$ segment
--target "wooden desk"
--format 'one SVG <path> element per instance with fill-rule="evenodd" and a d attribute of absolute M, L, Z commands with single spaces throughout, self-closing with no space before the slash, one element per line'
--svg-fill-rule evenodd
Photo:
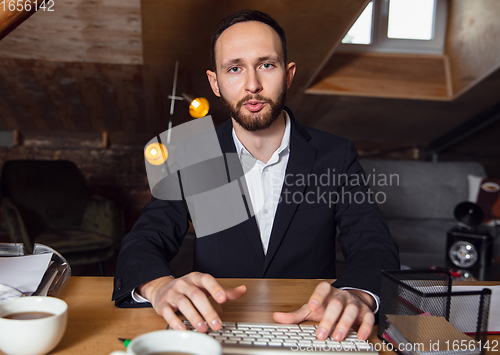
<path fill-rule="evenodd" d="M 60 293 L 60 297 L 68 303 L 69 309 L 67 330 L 61 342 L 51 354 L 70 354 L 74 355 L 109 354 L 113 351 L 124 349 L 118 338 L 132 338 L 147 332 L 165 329 L 166 323 L 152 308 L 124 309 L 116 308 L 111 300 L 113 279 L 109 277 L 71 277 Z M 316 280 L 220 279 L 221 284 L 225 287 L 234 287 L 244 283 L 248 289 L 247 294 L 240 299 L 222 305 L 214 304 L 223 321 L 273 322 L 272 315 L 273 311 L 293 311 L 306 303 L 314 288 L 320 282 Z M 376 328 L 370 337 L 370 341 L 381 343 L 376 337 Z M 483 285 L 499 284 L 484 282 Z"/>

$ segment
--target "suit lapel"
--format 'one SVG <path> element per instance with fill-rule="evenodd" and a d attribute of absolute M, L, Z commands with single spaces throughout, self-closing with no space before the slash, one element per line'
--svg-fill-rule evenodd
<path fill-rule="evenodd" d="M 293 200 L 294 193 L 302 196 L 306 187 L 303 183 L 299 184 L 296 181 L 311 172 L 316 154 L 316 148 L 307 142 L 311 138 L 305 129 L 297 122 L 289 109 L 285 108 L 289 115 L 291 120 L 290 154 L 286 172 L 286 185 L 284 181 L 281 193 L 281 201 L 278 205 L 274 221 L 267 253 L 265 259 L 265 263 L 262 276 L 264 276 L 290 224 L 298 206 Z"/>
<path fill-rule="evenodd" d="M 265 256 L 259 230 L 254 216 L 248 220 L 234 227 L 234 231 L 239 231 L 239 234 L 244 234 L 249 240 L 262 263 L 264 262 Z M 222 152 L 226 157 L 226 154 L 236 154 L 236 149 L 232 135 L 232 121 L 229 119 L 217 128 L 217 132 Z M 247 203 L 251 203 L 247 197 L 248 196 L 243 196 Z M 240 179 L 241 183 L 246 184 L 245 179 Z M 239 176 L 243 176 L 242 169 L 241 170 L 241 174 L 236 174 Z M 227 166 L 227 160 L 225 156 L 226 162 L 226 168 Z M 228 175 L 229 177 L 229 170 Z"/>

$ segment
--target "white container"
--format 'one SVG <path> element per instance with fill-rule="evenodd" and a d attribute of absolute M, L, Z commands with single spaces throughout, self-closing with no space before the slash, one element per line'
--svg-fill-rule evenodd
<path fill-rule="evenodd" d="M 110 355 L 142 355 L 157 352 L 164 352 L 168 351 L 175 352 L 183 352 L 195 355 L 222 355 L 222 348 L 219 343 L 208 335 L 186 330 L 162 330 L 144 334 L 132 340 L 128 346 L 126 351 L 115 351 Z"/>
<path fill-rule="evenodd" d="M 46 354 L 57 346 L 65 332 L 67 321 L 67 305 L 64 301 L 57 298 L 49 297 L 34 296 L 30 297 L 23 297 L 0 302 L 0 350 L 9 355 L 41 355 Z M 45 318 L 24 320 L 8 319 L 3 317 L 13 314 L 23 312 L 43 312 L 52 313 L 53 315 Z"/>

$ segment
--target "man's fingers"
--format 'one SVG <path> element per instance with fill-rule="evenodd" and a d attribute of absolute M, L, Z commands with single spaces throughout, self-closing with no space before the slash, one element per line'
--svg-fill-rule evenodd
<path fill-rule="evenodd" d="M 180 319 L 175 313 L 173 309 L 167 305 L 165 305 L 161 310 L 161 314 L 162 316 L 170 326 L 174 329 L 181 330 L 185 330 L 186 328 L 182 321 Z"/>
<path fill-rule="evenodd" d="M 335 290 L 328 302 L 328 304 L 318 327 L 316 335 L 319 340 L 324 340 L 331 331 L 336 321 L 337 323 L 332 334 L 333 341 L 342 341 L 355 323 L 361 324 L 358 330 L 358 339 L 366 340 L 370 334 L 372 330 L 374 322 L 374 316 L 368 306 L 357 297 L 353 297 L 348 291 L 339 291 Z"/>
<path fill-rule="evenodd" d="M 197 310 L 188 298 L 183 295 L 179 295 L 175 301 L 176 305 L 179 310 L 196 329 L 197 331 L 202 332 L 207 332 L 207 326 L 204 320 Z"/>
<path fill-rule="evenodd" d="M 214 300 L 220 304 L 224 303 L 227 300 L 234 300 L 239 298 L 247 292 L 246 286 L 242 285 L 235 288 L 225 290 L 217 281 L 214 277 L 209 274 L 207 274 L 196 272 L 194 272 L 187 275 L 188 279 L 194 284 L 205 291 L 214 298 Z"/>
<path fill-rule="evenodd" d="M 291 312 L 274 312 L 273 317 L 274 321 L 278 323 L 287 324 L 296 324 L 301 322 L 307 320 L 311 312 L 308 307 L 308 304 L 304 304 L 301 308 L 295 311 Z"/>
<path fill-rule="evenodd" d="M 193 285 L 188 292 L 187 295 L 189 299 L 197 310 L 201 313 L 202 316 L 210 327 L 214 330 L 219 330 L 222 326 L 221 320 L 216 311 L 215 311 L 205 293 L 200 289 Z M 202 324 L 196 325 L 197 330 L 202 331 L 204 328 Z"/>
<path fill-rule="evenodd" d="M 346 305 L 340 318 L 333 332 L 332 337 L 335 341 L 339 341 L 343 340 L 357 318 L 360 311 L 360 304 L 351 302 Z"/>
<path fill-rule="evenodd" d="M 360 326 L 357 332 L 358 339 L 363 340 L 369 339 L 368 338 L 372 331 L 375 320 L 374 314 L 370 311 L 365 311 L 367 312 L 362 315 L 362 321 Z"/>
<path fill-rule="evenodd" d="M 186 297 L 178 296 L 173 302 L 197 330 L 203 332 L 207 330 L 205 322 L 214 330 L 219 330 L 222 325 L 220 318 L 208 299 L 204 291 L 196 286 L 185 282 L 181 282 L 178 287 L 177 291 Z"/>
<path fill-rule="evenodd" d="M 325 310 L 323 317 L 320 322 L 317 329 L 316 335 L 319 340 L 325 340 L 330 333 L 335 322 L 337 321 L 344 310 L 345 304 L 346 303 L 345 296 L 340 293 L 340 294 L 330 300 Z"/>
<path fill-rule="evenodd" d="M 328 297 L 333 291 L 334 290 L 329 283 L 325 282 L 322 282 L 316 286 L 315 290 L 311 296 L 308 303 L 309 309 L 314 312 L 319 310 L 319 309 Z"/>
<path fill-rule="evenodd" d="M 213 276 L 197 272 L 193 272 L 183 277 L 176 279 L 168 277 L 162 278 L 144 285 L 143 289 L 152 289 L 156 292 L 148 292 L 155 295 L 150 300 L 157 313 L 163 316 L 168 323 L 175 329 L 185 329 L 185 326 L 175 314 L 177 310 L 183 314 L 187 319 L 198 331 L 203 332 L 207 331 L 207 324 L 214 330 L 220 330 L 222 326 L 221 319 L 210 302 L 209 297 L 210 295 L 219 303 L 239 298 L 246 293 L 246 287 L 243 285 L 232 289 L 226 290 L 221 286 Z"/>
<path fill-rule="evenodd" d="M 228 289 L 226 291 L 227 299 L 230 300 L 235 300 L 239 298 L 244 295 L 247 291 L 247 289 L 245 285 L 244 285 L 237 286 L 239 287 Z"/>
<path fill-rule="evenodd" d="M 223 287 L 219 284 L 215 278 L 209 274 L 200 273 L 196 272 L 188 275 L 189 277 L 195 285 L 208 291 L 208 292 L 218 303 L 222 303 L 226 301 L 227 297 L 226 292 Z"/>

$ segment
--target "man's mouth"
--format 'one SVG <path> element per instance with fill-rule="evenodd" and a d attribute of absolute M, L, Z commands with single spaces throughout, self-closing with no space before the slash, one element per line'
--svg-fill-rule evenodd
<path fill-rule="evenodd" d="M 254 100 L 248 100 L 250 101 L 246 101 L 243 105 L 245 108 L 251 112 L 257 112 L 261 110 L 264 106 L 266 103 L 262 101 Z"/>

